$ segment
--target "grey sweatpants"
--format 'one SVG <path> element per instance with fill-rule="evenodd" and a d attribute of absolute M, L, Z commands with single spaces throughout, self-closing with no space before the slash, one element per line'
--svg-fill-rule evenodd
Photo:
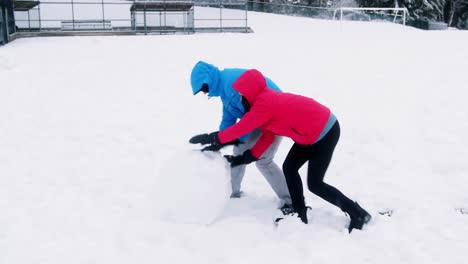
<path fill-rule="evenodd" d="M 273 159 L 277 151 L 282 139 L 280 136 L 276 136 L 274 141 L 270 147 L 269 147 L 255 164 L 261 173 L 265 178 L 273 190 L 283 203 L 291 204 L 291 199 L 286 182 L 283 172 Z M 231 168 L 231 174 L 232 196 L 236 196 L 240 194 L 242 181 L 246 170 L 246 165 L 242 165 Z M 262 134 L 260 129 L 255 129 L 249 136 L 245 142 L 234 147 L 233 152 L 234 156 L 241 155 L 245 151 L 253 147 Z"/>

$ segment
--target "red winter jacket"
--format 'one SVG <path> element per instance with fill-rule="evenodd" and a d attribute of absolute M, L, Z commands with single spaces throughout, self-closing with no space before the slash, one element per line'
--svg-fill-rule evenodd
<path fill-rule="evenodd" d="M 279 135 L 288 137 L 298 144 L 305 145 L 313 144 L 318 138 L 321 132 L 324 128 L 330 115 L 330 110 L 314 100 L 310 98 L 298 95 L 287 93 L 280 93 L 268 88 L 263 76 L 258 70 L 248 70 L 239 77 L 237 81 L 233 84 L 233 88 L 246 98 L 250 104 L 251 108 L 238 123 L 220 132 L 218 136 L 221 143 L 225 143 L 240 137 L 256 128 L 260 128 L 262 132 L 262 136 L 251 150 L 253 156 L 259 158 L 269 146 L 273 143 L 275 135 Z"/>

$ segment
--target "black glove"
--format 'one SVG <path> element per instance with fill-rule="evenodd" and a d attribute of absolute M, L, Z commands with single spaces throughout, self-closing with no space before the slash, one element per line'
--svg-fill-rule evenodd
<path fill-rule="evenodd" d="M 238 145 L 243 143 L 238 140 L 239 139 L 235 139 L 235 140 L 228 142 L 224 144 L 213 144 L 206 147 L 201 150 L 204 151 L 218 151 L 222 148 L 229 145 L 233 145 L 238 146 Z"/>
<path fill-rule="evenodd" d="M 215 145 L 220 145 L 220 143 L 218 137 L 218 132 L 213 132 L 209 134 L 202 134 L 194 136 L 189 140 L 189 143 L 194 144 L 200 143 L 200 144 L 204 145 L 208 144 Z"/>
<path fill-rule="evenodd" d="M 226 143 L 225 144 L 221 144 L 217 136 L 219 132 L 212 132 L 214 133 L 197 135 L 193 137 L 189 140 L 190 143 L 195 144 L 200 143 L 203 145 L 210 144 L 210 145 L 203 148 L 202 151 L 218 151 L 222 148 L 229 145 L 234 145 L 236 146 L 242 143 L 237 139 L 234 140 Z M 215 141 L 214 144 L 210 142 Z"/>
<path fill-rule="evenodd" d="M 248 150 L 243 153 L 243 154 L 239 156 L 227 155 L 224 156 L 231 165 L 231 167 L 235 167 L 244 164 L 248 164 L 252 162 L 259 160 L 253 156 L 250 150 Z"/>
<path fill-rule="evenodd" d="M 222 144 L 211 144 L 213 145 L 209 145 L 201 149 L 202 153 L 204 151 L 214 151 L 214 152 L 218 151 L 225 146 Z"/>

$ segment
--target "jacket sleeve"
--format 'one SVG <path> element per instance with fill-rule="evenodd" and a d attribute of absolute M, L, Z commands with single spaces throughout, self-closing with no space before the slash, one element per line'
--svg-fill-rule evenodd
<path fill-rule="evenodd" d="M 223 111 L 221 123 L 219 129 L 220 131 L 224 130 L 229 127 L 235 124 L 237 120 L 237 118 L 229 112 L 226 108 L 226 106 L 223 106 Z"/>
<path fill-rule="evenodd" d="M 223 144 L 239 138 L 240 137 L 250 132 L 266 123 L 269 119 L 268 115 L 265 113 L 253 111 L 249 111 L 251 112 L 246 113 L 243 117 L 239 122 L 228 128 L 219 132 L 218 137 L 219 141 Z"/>
<path fill-rule="evenodd" d="M 236 123 L 238 118 L 230 112 L 228 108 L 223 104 L 223 114 L 220 126 L 219 125 L 219 130 L 221 131 L 235 124 Z M 248 134 L 241 136 L 243 137 L 238 138 L 241 142 L 245 142 L 250 134 L 249 132 Z"/>
<path fill-rule="evenodd" d="M 258 159 L 262 156 L 265 151 L 269 148 L 274 141 L 275 139 L 275 134 L 271 132 L 266 130 L 262 130 L 262 135 L 253 147 L 252 146 L 251 152 L 254 157 Z"/>

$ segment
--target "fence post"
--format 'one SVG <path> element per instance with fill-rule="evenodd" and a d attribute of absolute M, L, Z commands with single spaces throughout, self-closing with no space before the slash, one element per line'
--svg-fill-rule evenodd
<path fill-rule="evenodd" d="M 249 0 L 247 0 L 245 3 L 245 33 L 248 33 L 248 4 Z"/>
<path fill-rule="evenodd" d="M 406 8 L 405 8 L 404 12 L 402 13 L 404 13 L 403 24 L 404 25 L 406 25 L 406 13 L 408 12 Z"/>
<path fill-rule="evenodd" d="M 164 4 L 163 13 L 164 11 L 163 28 L 162 26 L 160 31 L 162 35 L 162 33 L 163 33 L 167 34 L 168 30 L 167 25 L 167 15 L 168 17 L 167 5 L 166 0 L 164 0 L 165 3 Z"/>
<path fill-rule="evenodd" d="M 40 32 L 42 27 L 41 20 L 41 9 L 39 4 L 38 7 L 38 17 L 39 23 L 38 21 L 39 25 L 39 32 Z"/>
<path fill-rule="evenodd" d="M 0 46 L 4 44 L 6 44 L 8 38 L 4 36 L 6 35 L 4 31 L 5 29 L 3 28 L 5 28 L 3 20 L 3 7 L 4 6 L 0 5 Z"/>
<path fill-rule="evenodd" d="M 28 26 L 30 32 L 31 30 L 31 21 L 30 14 L 30 10 L 27 11 L 28 15 Z"/>
<path fill-rule="evenodd" d="M 102 7 L 102 18 L 103 30 L 107 29 L 105 27 L 105 9 L 104 11 L 105 7 L 104 4 L 104 0 L 101 1 Z"/>
<path fill-rule="evenodd" d="M 73 0 L 71 0 L 72 16 L 72 28 L 74 32 L 75 30 L 75 25 L 74 20 L 75 22 L 74 15 L 74 4 Z"/>
<path fill-rule="evenodd" d="M 144 18 L 144 32 L 146 36 L 147 34 L 147 30 L 146 15 L 146 3 L 145 1 L 143 10 Z"/>
<path fill-rule="evenodd" d="M 220 32 L 223 32 L 222 15 L 222 8 L 223 10 L 222 0 L 220 0 L 219 4 L 220 14 Z"/>

